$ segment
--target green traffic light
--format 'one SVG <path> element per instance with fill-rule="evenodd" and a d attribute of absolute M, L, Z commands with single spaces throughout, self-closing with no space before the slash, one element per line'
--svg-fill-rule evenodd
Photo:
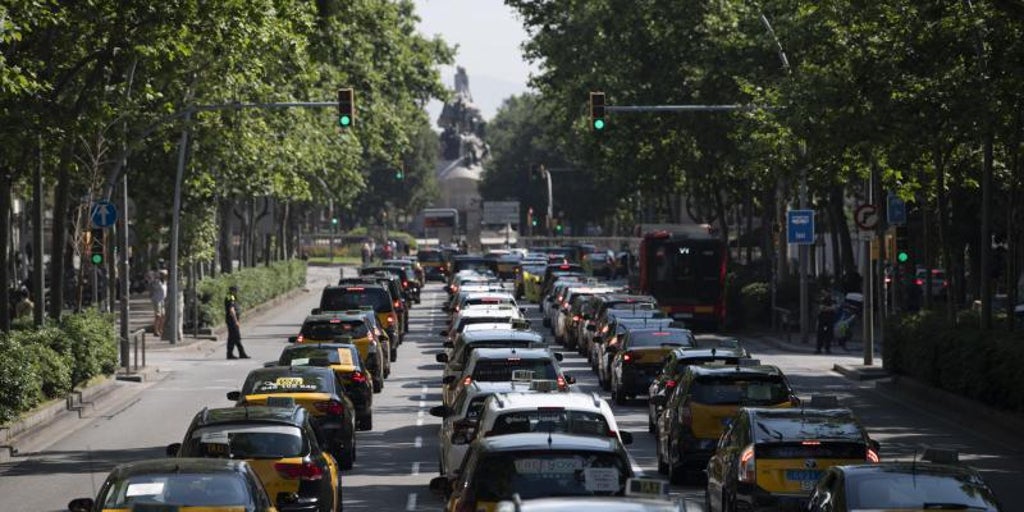
<path fill-rule="evenodd" d="M 91 262 L 95 265 L 99 265 L 103 263 L 103 255 L 101 254 L 92 254 L 91 257 Z"/>
<path fill-rule="evenodd" d="M 605 126 L 605 122 L 603 119 L 597 118 L 599 119 L 594 119 L 593 124 L 594 129 L 599 130 L 603 130 Z"/>
<path fill-rule="evenodd" d="M 395 173 L 395 175 L 396 179 L 401 180 L 404 178 L 404 174 L 400 171 L 399 171 Z"/>
<path fill-rule="evenodd" d="M 909 256 L 907 252 L 902 251 L 898 253 L 897 258 L 900 263 L 904 263 L 908 261 L 909 260 Z"/>
<path fill-rule="evenodd" d="M 332 218 L 331 220 L 332 224 L 337 225 L 338 223 L 338 218 Z"/>
<path fill-rule="evenodd" d="M 341 115 L 339 119 L 339 125 L 343 127 L 347 127 L 351 125 L 351 117 L 348 115 Z"/>

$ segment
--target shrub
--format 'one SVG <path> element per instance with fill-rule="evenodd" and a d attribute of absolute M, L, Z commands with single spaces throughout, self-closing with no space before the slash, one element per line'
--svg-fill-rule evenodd
<path fill-rule="evenodd" d="M 70 345 L 70 353 L 73 359 L 72 385 L 76 386 L 86 382 L 95 376 L 112 374 L 116 370 L 119 358 L 118 337 L 115 330 L 113 316 L 90 309 L 84 312 L 64 317 L 61 324 L 66 340 Z"/>
<path fill-rule="evenodd" d="M 32 363 L 32 357 L 28 349 L 9 336 L 0 336 L 0 425 L 5 424 L 18 417 L 20 413 L 33 407 L 40 400 L 42 388 L 42 382 Z"/>
<path fill-rule="evenodd" d="M 30 360 L 33 371 L 40 377 L 42 394 L 45 398 L 50 399 L 63 396 L 72 389 L 72 378 L 74 361 L 70 351 L 71 344 L 65 342 L 68 338 L 62 329 L 52 326 L 48 326 L 41 329 L 24 329 L 11 332 L 11 338 L 25 348 Z"/>
<path fill-rule="evenodd" d="M 770 287 L 768 283 L 760 282 L 755 282 L 744 286 L 740 291 L 740 301 L 744 316 L 747 323 L 765 323 L 769 321 L 770 317 Z"/>
<path fill-rule="evenodd" d="M 235 285 L 239 288 L 238 298 L 240 310 L 244 316 L 247 309 L 265 302 L 306 284 L 306 261 L 296 259 L 272 263 L 268 266 L 246 268 L 229 274 L 224 274 L 200 281 L 198 287 L 200 318 L 207 325 L 219 325 L 225 321 L 223 301 L 227 294 L 230 286 Z"/>

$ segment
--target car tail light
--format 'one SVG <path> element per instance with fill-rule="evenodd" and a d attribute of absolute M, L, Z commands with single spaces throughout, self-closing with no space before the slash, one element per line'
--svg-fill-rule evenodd
<path fill-rule="evenodd" d="M 344 407 L 342 403 L 334 400 L 329 401 L 315 402 L 314 407 L 318 410 L 333 416 L 338 416 L 342 415 L 344 411 Z"/>
<path fill-rule="evenodd" d="M 401 308 L 401 301 L 399 300 L 395 300 L 394 303 L 394 307 L 397 309 Z"/>
<path fill-rule="evenodd" d="M 402 283 L 403 288 L 408 288 L 409 284 L 409 282 L 405 280 L 403 280 Z"/>
<path fill-rule="evenodd" d="M 393 324 L 397 323 L 397 318 L 395 314 L 389 314 L 387 318 L 388 325 L 389 324 Z"/>
<path fill-rule="evenodd" d="M 462 385 L 465 386 L 469 386 L 472 382 L 472 377 L 470 376 L 466 376 L 463 380 Z"/>
<path fill-rule="evenodd" d="M 677 384 L 675 380 L 671 380 L 671 379 L 666 382 L 666 388 L 671 389 L 673 389 L 676 385 Z"/>
<path fill-rule="evenodd" d="M 322 479 L 323 475 L 323 469 L 312 463 L 307 462 L 303 463 L 283 463 L 279 462 L 274 464 L 274 468 L 281 477 L 287 479 L 292 480 L 296 479 L 301 480 L 309 480 L 313 481 Z"/>
<path fill-rule="evenodd" d="M 367 382 L 367 377 L 361 371 L 356 371 L 351 374 L 351 380 L 356 383 L 363 383 Z"/>
<path fill-rule="evenodd" d="M 877 452 L 872 449 L 868 449 L 866 453 L 866 460 L 871 463 L 880 463 L 880 458 Z"/>
<path fill-rule="evenodd" d="M 747 483 L 756 483 L 756 464 L 753 445 L 748 445 L 741 454 L 738 463 L 738 477 L 739 481 Z"/>
<path fill-rule="evenodd" d="M 628 362 L 633 362 L 633 361 L 636 357 L 635 353 L 630 352 L 626 352 L 623 356 L 623 362 L 630 363 Z"/>
<path fill-rule="evenodd" d="M 562 376 L 558 376 L 557 379 L 557 384 L 559 388 L 563 390 L 567 388 L 566 379 Z"/>
<path fill-rule="evenodd" d="M 297 343 L 301 343 L 304 341 L 304 337 L 301 333 L 300 335 L 298 335 L 296 339 Z"/>
<path fill-rule="evenodd" d="M 918 286 L 923 286 L 924 282 L 923 279 L 915 279 L 915 284 Z"/>

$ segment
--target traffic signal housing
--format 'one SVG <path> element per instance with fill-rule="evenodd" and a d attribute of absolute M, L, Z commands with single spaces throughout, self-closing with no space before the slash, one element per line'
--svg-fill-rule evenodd
<path fill-rule="evenodd" d="M 592 128 L 597 131 L 600 131 L 604 129 L 606 124 L 605 119 L 605 107 L 606 103 L 605 98 L 605 93 L 601 92 L 590 92 L 590 112 Z"/>
<path fill-rule="evenodd" d="M 90 262 L 93 264 L 98 266 L 104 264 L 105 254 L 105 246 L 104 242 L 105 230 L 102 228 L 92 228 L 90 234 L 90 238 L 89 242 L 90 248 Z"/>
<path fill-rule="evenodd" d="M 343 128 L 350 128 L 354 125 L 355 115 L 354 92 L 352 88 L 342 88 L 338 90 L 338 109 L 339 113 L 338 122 L 339 127 Z"/>

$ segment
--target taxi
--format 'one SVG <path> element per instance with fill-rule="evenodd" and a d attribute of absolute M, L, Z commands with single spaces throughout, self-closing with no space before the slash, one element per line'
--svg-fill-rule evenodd
<path fill-rule="evenodd" d="M 467 453 L 454 484 L 445 477 L 431 479 L 431 491 L 448 494 L 447 512 L 474 511 L 495 512 L 499 502 L 512 499 L 517 493 L 522 500 L 555 496 L 623 496 L 627 480 L 634 476 L 626 450 L 617 438 L 567 435 L 562 433 L 521 433 L 480 439 L 474 442 Z"/>
<path fill-rule="evenodd" d="M 372 430 L 373 375 L 364 368 L 357 348 L 350 344 L 339 344 L 319 343 L 317 344 L 306 344 L 287 347 L 283 350 L 278 360 L 267 364 L 266 367 L 277 366 L 324 366 L 330 368 L 342 382 L 344 392 L 352 401 L 356 410 L 358 430 Z"/>
<path fill-rule="evenodd" d="M 380 284 L 366 284 L 327 286 L 322 290 L 320 306 L 312 311 L 314 315 L 323 312 L 357 310 L 367 307 L 371 307 L 376 315 L 380 324 L 385 328 L 392 343 L 401 345 L 402 326 L 395 302 L 399 302 L 400 298 L 392 299 L 390 291 Z"/>
<path fill-rule="evenodd" d="M 618 438 L 623 445 L 630 445 L 633 441 L 632 433 L 620 431 L 613 412 L 607 402 L 596 394 L 572 393 L 567 394 L 553 393 L 510 393 L 493 394 L 485 403 L 479 418 L 476 438 L 489 437 L 527 432 L 559 432 L 577 435 Z M 535 391 L 545 390 L 550 391 L 557 390 L 557 385 L 551 381 L 545 388 L 542 381 L 532 381 Z"/>
<path fill-rule="evenodd" d="M 583 510 L 590 512 L 684 512 L 688 510 L 685 501 L 681 498 L 670 498 L 667 482 L 661 480 L 638 478 L 627 479 L 625 497 L 556 497 L 525 500 L 515 494 L 512 500 L 500 502 L 497 512 L 576 512 Z"/>
<path fill-rule="evenodd" d="M 167 455 L 174 457 L 201 457 L 245 460 L 258 476 L 268 494 L 281 512 L 333 512 L 341 502 L 341 477 L 335 459 L 321 450 L 313 427 L 305 410 L 294 405 L 287 407 L 205 408 L 194 417 L 181 443 L 175 443 L 167 446 Z"/>
<path fill-rule="evenodd" d="M 923 512 L 935 510 L 966 510 L 986 512 L 998 512 L 1003 510 L 992 490 L 975 469 L 959 464 L 957 451 L 927 448 L 919 460 L 907 462 L 885 462 L 877 464 L 842 465 L 829 468 L 815 486 L 806 510 L 810 512 L 852 512 L 860 510 L 885 510 L 907 512 Z"/>
<path fill-rule="evenodd" d="M 68 505 L 69 512 L 129 512 L 145 510 L 172 510 L 184 512 L 275 512 L 279 509 L 274 507 L 256 473 L 246 461 L 237 460 L 198 458 L 165 458 L 117 465 L 109 474 L 101 486 L 96 498 L 80 498 L 72 500 Z"/>
<path fill-rule="evenodd" d="M 685 368 L 692 365 L 717 364 L 733 365 L 740 364 L 740 360 L 749 357 L 749 353 L 739 345 L 732 347 L 710 348 L 679 348 L 672 350 L 666 358 L 660 371 L 648 388 L 648 394 L 651 399 L 648 400 L 648 432 L 656 433 L 657 418 L 661 415 L 662 408 L 652 399 L 657 396 L 667 397 L 676 386 Z"/>
<path fill-rule="evenodd" d="M 669 327 L 648 328 L 640 327 L 628 327 L 622 336 L 611 362 L 611 391 L 616 403 L 621 405 L 634 396 L 647 393 L 651 383 L 660 371 L 667 356 L 676 348 L 696 346 L 692 332 L 686 329 Z"/>
<path fill-rule="evenodd" d="M 480 348 L 541 348 L 547 346 L 544 337 L 537 332 L 504 326 L 487 329 L 465 331 L 454 338 L 450 353 L 440 353 L 435 356 L 436 361 L 445 365 L 442 377 L 449 375 L 457 375 L 461 373 L 473 351 Z"/>
<path fill-rule="evenodd" d="M 435 249 L 420 249 L 417 253 L 416 258 L 417 262 L 422 266 L 425 279 L 430 280 L 445 281 L 447 278 L 447 265 L 443 252 Z"/>
<path fill-rule="evenodd" d="M 735 366 L 717 365 L 687 366 L 670 397 L 653 397 L 664 409 L 657 422 L 656 451 L 659 473 L 667 474 L 673 484 L 684 484 L 689 470 L 702 471 L 715 450 L 718 440 L 741 406 L 756 406 L 781 408 L 792 407 L 800 403 L 782 371 L 775 366 L 758 364 L 757 360 L 746 360 Z"/>
<path fill-rule="evenodd" d="M 527 301 L 533 303 L 540 303 L 540 291 L 544 272 L 547 264 L 545 260 L 530 260 L 522 263 L 516 276 L 515 295 L 517 299 L 523 298 Z"/>
<path fill-rule="evenodd" d="M 266 405 L 268 400 L 289 397 L 309 412 L 314 425 L 323 436 L 322 445 L 336 459 L 343 469 L 352 468 L 356 459 L 356 412 L 353 402 L 345 394 L 340 379 L 329 368 L 292 366 L 261 368 L 250 371 L 241 390 L 228 392 L 227 398 L 236 402 L 236 406 Z"/>
<path fill-rule="evenodd" d="M 836 465 L 874 463 L 879 461 L 878 446 L 849 409 L 841 408 L 819 409 L 805 407 L 788 409 L 756 408 L 742 408 L 724 432 L 707 466 L 706 500 L 710 511 L 748 510 L 752 512 L 785 511 L 804 511 L 811 491 L 827 469 Z"/>
<path fill-rule="evenodd" d="M 383 388 L 385 376 L 387 372 L 386 366 L 391 359 L 385 355 L 378 339 L 372 331 L 370 325 L 360 311 L 344 312 L 338 311 L 316 314 L 307 316 L 303 323 L 298 336 L 289 338 L 289 343 L 302 344 L 314 344 L 338 342 L 350 343 L 358 349 L 361 361 L 365 362 L 366 367 L 372 375 L 371 381 L 374 393 L 379 393 Z"/>
<path fill-rule="evenodd" d="M 479 348 L 471 353 L 461 372 L 443 376 L 442 404 L 450 406 L 461 389 L 476 381 L 494 382 L 511 381 L 518 371 L 530 372 L 530 379 L 555 381 L 560 392 L 569 392 L 569 384 L 575 384 L 575 377 L 564 375 L 558 364 L 563 356 L 545 349 L 531 348 L 526 349 L 512 348 Z"/>

